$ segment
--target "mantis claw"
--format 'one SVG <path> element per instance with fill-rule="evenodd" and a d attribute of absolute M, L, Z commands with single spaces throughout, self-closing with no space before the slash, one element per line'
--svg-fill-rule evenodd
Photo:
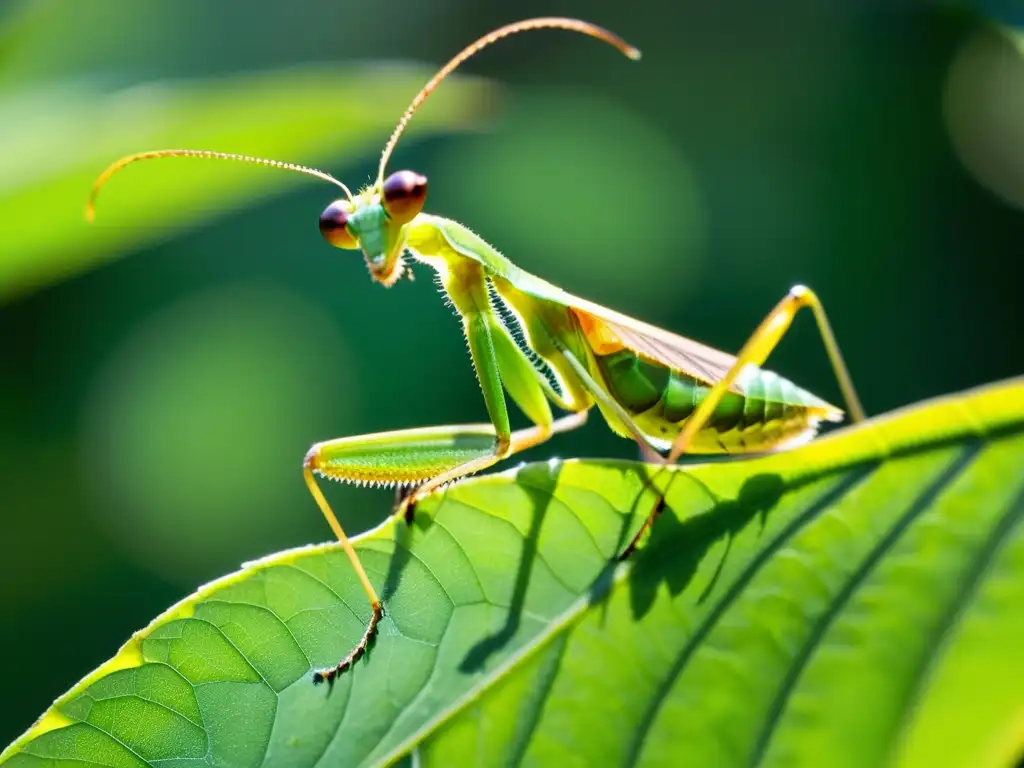
<path fill-rule="evenodd" d="M 377 602 L 371 605 L 372 610 L 369 622 L 359 643 L 343 660 L 333 667 L 314 670 L 312 677 L 313 684 L 317 685 L 326 682 L 331 690 L 337 677 L 349 669 L 365 654 L 369 651 L 376 638 L 378 621 L 384 616 L 384 609 L 381 603 Z"/>
<path fill-rule="evenodd" d="M 658 499 L 652 511 L 643 524 L 637 533 L 627 546 L 616 559 L 619 563 L 628 559 L 637 548 L 640 542 L 649 531 L 657 517 L 662 513 L 666 505 L 665 499 L 663 495 L 659 495 Z"/>
<path fill-rule="evenodd" d="M 415 502 L 413 501 L 407 504 L 406 504 L 403 512 L 403 516 L 405 521 L 408 525 L 412 525 L 414 521 L 415 517 Z"/>
<path fill-rule="evenodd" d="M 393 508 L 393 515 L 403 517 L 406 523 L 410 525 L 413 523 L 415 515 L 415 487 L 401 485 L 396 487 L 395 496 L 395 500 Z"/>

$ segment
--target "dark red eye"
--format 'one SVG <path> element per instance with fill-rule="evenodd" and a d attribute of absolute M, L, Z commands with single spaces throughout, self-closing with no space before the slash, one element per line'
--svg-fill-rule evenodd
<path fill-rule="evenodd" d="M 358 248 L 358 242 L 348 227 L 349 203 L 345 200 L 336 200 L 329 205 L 320 216 L 319 223 L 321 234 L 331 244 L 339 248 L 352 249 Z"/>
<path fill-rule="evenodd" d="M 422 209 L 426 197 L 427 187 L 427 178 L 410 170 L 394 172 L 384 181 L 382 189 L 382 202 L 385 210 L 391 218 L 401 224 L 411 221 Z"/>

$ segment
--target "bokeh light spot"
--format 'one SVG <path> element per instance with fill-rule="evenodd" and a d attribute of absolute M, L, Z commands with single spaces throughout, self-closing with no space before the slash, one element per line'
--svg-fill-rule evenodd
<path fill-rule="evenodd" d="M 599 298 L 624 292 L 644 296 L 647 305 L 673 306 L 695 282 L 704 240 L 704 215 L 691 170 L 677 145 L 620 104 L 573 89 L 546 89 L 510 98 L 508 111 L 494 134 L 453 142 L 442 165 L 458 170 L 460 182 L 450 182 L 445 194 L 465 216 L 464 222 L 519 265 L 561 284 L 568 290 Z"/>
<path fill-rule="evenodd" d="M 307 447 L 331 429 L 324 421 L 320 398 L 328 396 L 336 420 L 338 404 L 356 401 L 343 341 L 327 313 L 282 288 L 250 284 L 222 288 L 190 297 L 151 317 L 107 359 L 84 404 L 80 451 L 100 525 L 128 558 L 168 580 L 190 588 L 244 560 L 283 548 L 282 539 L 293 540 L 297 513 L 318 514 L 312 502 L 300 510 L 296 501 L 305 497 L 299 468 Z"/>
<path fill-rule="evenodd" d="M 953 145 L 963 164 L 981 184 L 1001 198 L 1018 207 L 1024 206 L 1024 155 L 1020 150 L 1024 127 L 1024 46 L 1019 34 L 1011 30 L 990 27 L 975 32 L 962 44 L 949 69 L 944 96 L 946 121 Z"/>

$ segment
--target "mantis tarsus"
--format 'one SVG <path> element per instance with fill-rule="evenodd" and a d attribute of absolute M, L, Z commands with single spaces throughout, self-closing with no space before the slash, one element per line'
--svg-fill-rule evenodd
<path fill-rule="evenodd" d="M 170 149 L 128 155 L 107 168 L 95 183 L 86 213 L 91 218 L 98 189 L 120 168 L 143 159 L 186 156 L 234 160 L 304 173 L 334 183 L 345 192 L 320 214 L 319 228 L 330 245 L 362 251 L 372 279 L 388 288 L 404 275 L 406 255 L 437 270 L 440 285 L 460 316 L 490 423 L 420 428 L 331 440 L 314 445 L 306 455 L 302 469 L 308 488 L 343 547 L 370 601 L 371 613 L 361 640 L 338 665 L 314 672 L 313 682 L 332 681 L 365 653 L 384 609 L 357 555 L 316 482 L 315 475 L 350 482 L 414 487 L 399 498 L 395 512 L 409 517 L 416 502 L 431 491 L 583 424 L 595 404 L 614 433 L 636 440 L 649 459 L 669 464 L 685 453 L 748 452 L 774 448 L 812 438 L 820 422 L 842 420 L 842 411 L 761 367 L 803 306 L 812 310 L 853 421 L 863 420 L 863 412 L 820 301 L 808 288 L 796 286 L 774 307 L 735 357 L 581 299 L 521 269 L 460 223 L 422 212 L 427 190 L 427 178 L 408 170 L 384 175 L 390 156 L 411 117 L 444 78 L 468 58 L 502 37 L 528 30 L 555 28 L 582 33 L 606 42 L 635 61 L 641 53 L 614 34 L 590 23 L 566 18 L 535 18 L 501 27 L 470 44 L 443 67 L 414 98 L 383 149 L 376 181 L 355 195 L 333 176 L 306 166 L 213 151 Z M 505 392 L 534 424 L 522 430 L 511 430 Z M 646 529 L 662 506 L 660 500 L 641 530 Z M 555 419 L 550 402 L 568 414 Z"/>

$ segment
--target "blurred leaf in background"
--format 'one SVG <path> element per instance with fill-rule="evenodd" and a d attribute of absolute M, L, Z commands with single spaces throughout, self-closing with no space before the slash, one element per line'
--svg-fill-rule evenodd
<path fill-rule="evenodd" d="M 195 84 L 148 84 L 109 94 L 90 88 L 88 83 L 65 82 L 46 90 L 39 86 L 6 95 L 0 102 L 0 219 L 6 223 L 0 252 L 0 299 L 68 275 L 97 260 L 145 244 L 185 226 L 195 226 L 224 211 L 300 182 L 301 176 L 229 163 L 188 159 L 163 160 L 122 171 L 103 193 L 96 227 L 89 229 L 83 217 L 83 197 L 103 167 L 122 155 L 144 150 L 177 147 L 208 149 L 313 164 L 338 156 L 359 157 L 372 153 L 381 136 L 430 73 L 422 69 L 393 70 L 378 66 L 284 71 Z M 483 93 L 470 85 L 454 83 L 426 108 L 415 129 L 465 126 Z"/>
<path fill-rule="evenodd" d="M 344 406 L 355 407 L 360 400 L 358 381 L 341 337 L 325 310 L 292 293 L 270 286 L 237 284 L 187 298 L 144 323 L 108 358 L 83 406 L 82 471 L 92 489 L 102 527 L 124 556 L 185 589 L 215 576 L 225 557 L 240 561 L 257 551 L 273 551 L 294 524 L 288 491 L 302 457 L 283 460 L 278 445 L 291 445 L 320 428 L 320 408 L 315 393 L 322 387 Z"/>
<path fill-rule="evenodd" d="M 1018 31 L 1006 28 L 985 28 L 974 33 L 964 41 L 951 64 L 944 96 L 945 115 L 954 147 L 963 163 L 979 182 L 1007 202 L 1019 208 L 1024 207 L 1024 160 L 1019 150 L 1024 129 L 1024 39 Z"/>
<path fill-rule="evenodd" d="M 519 265 L 582 294 L 600 296 L 625 291 L 643 299 L 647 313 L 666 312 L 697 290 L 703 265 L 705 220 L 700 193 L 682 149 L 631 111 L 590 91 L 555 87 L 537 90 L 513 103 L 505 115 L 504 130 L 496 136 L 469 138 L 451 146 L 444 158 L 452 167 L 473 169 L 469 182 L 454 186 L 451 194 L 472 225 L 495 242 L 519 244 L 512 258 Z"/>

